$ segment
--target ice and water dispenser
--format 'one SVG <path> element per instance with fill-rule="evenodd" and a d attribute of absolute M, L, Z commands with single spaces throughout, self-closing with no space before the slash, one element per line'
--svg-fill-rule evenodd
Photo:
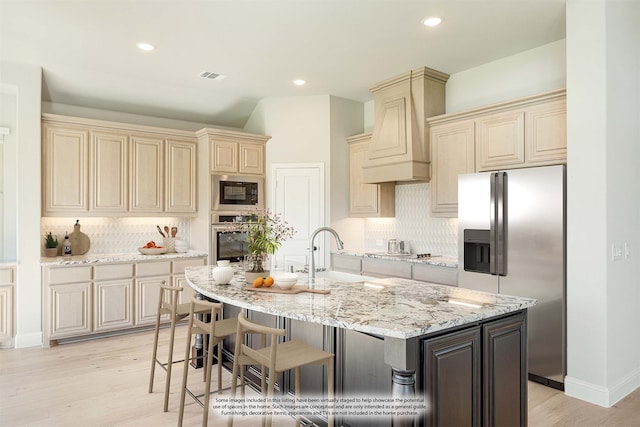
<path fill-rule="evenodd" d="M 463 233 L 464 243 L 464 270 L 467 271 L 482 273 L 490 273 L 490 230 L 476 229 L 465 229 Z"/>

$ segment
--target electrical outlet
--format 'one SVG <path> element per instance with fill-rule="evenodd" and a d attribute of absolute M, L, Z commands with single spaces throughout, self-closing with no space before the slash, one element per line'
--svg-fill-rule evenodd
<path fill-rule="evenodd" d="M 624 243 L 624 247 L 625 259 L 629 260 L 630 256 L 629 246 L 627 242 Z"/>
<path fill-rule="evenodd" d="M 613 261 L 618 261 L 623 259 L 624 258 L 624 254 L 623 247 L 614 243 L 613 245 L 612 243 L 612 249 L 611 256 Z"/>

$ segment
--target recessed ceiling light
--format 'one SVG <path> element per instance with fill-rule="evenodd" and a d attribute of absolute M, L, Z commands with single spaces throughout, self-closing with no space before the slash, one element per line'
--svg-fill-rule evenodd
<path fill-rule="evenodd" d="M 428 17 L 423 20 L 423 25 L 431 27 L 439 25 L 443 20 L 442 18 L 435 16 L 431 16 L 433 17 Z"/>
<path fill-rule="evenodd" d="M 137 45 L 138 48 L 144 51 L 151 51 L 155 49 L 155 46 L 149 43 L 145 42 L 138 42 Z"/>
<path fill-rule="evenodd" d="M 306 84 L 306 81 L 302 79 L 297 79 L 293 80 L 293 83 L 298 86 L 302 86 Z"/>

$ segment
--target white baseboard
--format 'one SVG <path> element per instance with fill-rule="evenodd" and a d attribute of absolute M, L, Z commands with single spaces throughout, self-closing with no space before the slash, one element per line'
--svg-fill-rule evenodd
<path fill-rule="evenodd" d="M 42 332 L 35 332 L 37 333 L 24 334 L 20 334 L 16 335 L 15 340 L 15 348 L 22 348 L 38 346 L 42 346 L 43 340 L 43 336 Z"/>
<path fill-rule="evenodd" d="M 640 369 L 636 369 L 628 375 L 610 387 L 605 387 L 593 384 L 567 376 L 565 379 L 565 394 L 569 396 L 608 408 L 614 405 L 632 392 L 640 387 Z"/>

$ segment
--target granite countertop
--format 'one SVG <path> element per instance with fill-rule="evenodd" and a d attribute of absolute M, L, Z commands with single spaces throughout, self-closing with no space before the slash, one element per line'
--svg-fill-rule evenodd
<path fill-rule="evenodd" d="M 300 293 L 296 294 L 284 294 L 247 291 L 243 273 L 238 267 L 231 283 L 227 285 L 217 284 L 211 277 L 212 266 L 199 267 L 186 267 L 185 274 L 187 281 L 194 290 L 210 298 L 239 307 L 298 320 L 359 331 L 389 337 L 407 339 L 424 335 L 531 307 L 537 303 L 533 299 L 501 295 L 466 289 L 397 278 L 376 279 L 353 283 L 324 278 L 315 278 L 315 288 L 331 290 L 329 294 Z M 475 304 L 475 306 L 459 304 Z"/>
<path fill-rule="evenodd" d="M 389 260 L 401 262 L 407 262 L 419 264 L 426 264 L 430 265 L 454 268 L 458 268 L 458 258 L 456 257 L 436 255 L 430 257 L 418 258 L 416 254 L 390 254 L 382 252 L 358 252 L 340 251 L 335 254 L 363 257 Z"/>
<path fill-rule="evenodd" d="M 95 264 L 104 263 L 131 262 L 157 260 L 167 260 L 185 258 L 204 257 L 208 257 L 208 253 L 190 250 L 183 253 L 170 253 L 159 255 L 146 255 L 139 253 L 127 253 L 105 254 L 82 255 L 50 257 L 44 257 L 40 259 L 40 264 L 43 266 Z"/>

